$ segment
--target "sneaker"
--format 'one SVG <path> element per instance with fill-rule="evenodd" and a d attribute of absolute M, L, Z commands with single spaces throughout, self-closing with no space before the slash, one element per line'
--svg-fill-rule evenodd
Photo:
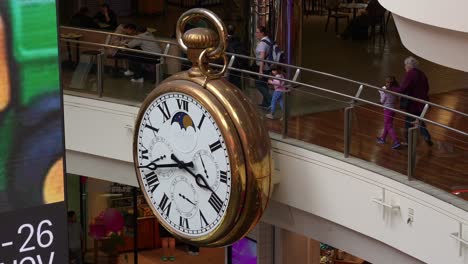
<path fill-rule="evenodd" d="M 130 80 L 131 82 L 138 83 L 143 83 L 144 82 L 144 78 L 143 77 L 141 78 L 136 78 L 138 79 L 133 78 Z"/>
<path fill-rule="evenodd" d="M 401 147 L 401 146 L 400 142 L 397 142 L 392 145 L 392 149 L 397 149 Z"/>
<path fill-rule="evenodd" d="M 272 115 L 274 114 L 268 113 L 270 114 L 266 114 L 266 118 L 270 119 L 274 119 L 276 118 Z"/>
<path fill-rule="evenodd" d="M 162 256 L 161 259 L 163 262 L 167 262 L 168 261 L 168 257 L 164 256 Z"/>
<path fill-rule="evenodd" d="M 377 143 L 380 144 L 385 144 L 385 140 L 380 137 L 377 137 Z"/>
<path fill-rule="evenodd" d="M 174 256 L 170 256 L 169 259 L 169 261 L 174 262 L 176 258 Z"/>
<path fill-rule="evenodd" d="M 125 77 L 126 76 L 131 76 L 135 74 L 131 71 L 129 70 L 128 70 L 124 72 Z"/>

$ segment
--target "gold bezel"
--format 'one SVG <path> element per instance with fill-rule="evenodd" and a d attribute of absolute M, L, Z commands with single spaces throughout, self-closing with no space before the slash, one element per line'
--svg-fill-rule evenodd
<path fill-rule="evenodd" d="M 149 203 L 151 208 L 161 224 L 172 234 L 179 239 L 196 245 L 205 246 L 220 240 L 228 234 L 235 225 L 240 215 L 244 203 L 246 191 L 246 175 L 245 160 L 241 143 L 237 132 L 228 114 L 225 107 L 207 90 L 189 79 L 179 78 L 176 75 L 165 81 L 150 93 L 142 104 L 136 121 L 133 148 L 133 158 L 136 165 L 138 162 L 138 132 L 144 114 L 151 103 L 160 96 L 166 93 L 177 93 L 186 94 L 192 97 L 200 103 L 211 115 L 216 122 L 225 141 L 230 160 L 231 170 L 231 197 L 224 216 L 217 228 L 210 233 L 202 237 L 194 238 L 180 233 L 167 224 L 160 216 L 153 204 Z M 135 168 L 140 187 L 143 186 L 142 178 L 139 170 L 135 165 Z M 144 191 L 145 200 L 150 201 L 148 194 Z"/>
<path fill-rule="evenodd" d="M 262 123 L 262 118 L 258 115 L 258 111 L 244 94 L 239 89 L 223 79 L 217 79 L 209 82 L 206 87 L 224 106 L 236 128 L 240 138 L 246 162 L 247 182 L 245 203 L 239 218 L 232 230 L 221 239 L 206 246 L 217 247 L 232 244 L 246 235 L 252 230 L 260 219 L 268 203 L 271 192 L 271 148 L 270 139 L 267 131 Z M 200 81 L 200 79 L 196 79 L 193 81 Z"/>

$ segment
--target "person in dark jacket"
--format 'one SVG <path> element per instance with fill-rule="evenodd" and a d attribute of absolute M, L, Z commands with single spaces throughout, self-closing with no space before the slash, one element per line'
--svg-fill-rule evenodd
<path fill-rule="evenodd" d="M 226 51 L 230 53 L 245 55 L 245 49 L 239 37 L 235 35 L 235 25 L 227 25 L 227 32 L 228 33 L 227 40 L 227 46 Z M 228 81 L 235 85 L 236 87 L 241 88 L 241 72 L 234 71 L 230 71 L 228 77 Z M 244 69 L 247 64 L 243 58 L 236 57 L 234 62 L 232 66 L 238 69 Z"/>
<path fill-rule="evenodd" d="M 419 68 L 418 70 L 419 62 L 413 57 L 407 57 L 404 62 L 406 73 L 404 78 L 399 87 L 394 87 L 392 90 L 396 92 L 405 94 L 409 96 L 417 98 L 422 100 L 429 101 L 428 92 L 429 94 L 429 85 L 428 80 L 425 74 Z M 413 115 L 420 116 L 426 104 L 412 100 L 405 100 L 403 97 L 401 100 L 405 102 L 402 106 L 403 110 Z M 430 134 L 427 129 L 424 121 L 421 121 L 419 124 L 421 134 L 423 135 L 424 139 L 429 146 L 433 145 Z M 406 132 L 408 132 L 408 130 L 416 120 L 412 117 L 406 116 L 405 124 Z M 408 133 L 406 133 L 406 137 L 408 137 Z"/>
<path fill-rule="evenodd" d="M 368 39 L 369 35 L 369 27 L 373 26 L 379 23 L 379 22 L 385 14 L 386 10 L 380 4 L 377 0 L 370 0 L 365 10 L 361 10 L 356 18 L 353 19 L 345 30 L 340 36 L 341 38 L 346 39 L 350 37 L 355 40 L 363 40 Z"/>
<path fill-rule="evenodd" d="M 88 7 L 83 7 L 71 18 L 70 25 L 74 27 L 87 28 L 99 28 L 98 24 L 88 15 L 89 11 Z"/>
<path fill-rule="evenodd" d="M 117 17 L 114 11 L 110 9 L 110 8 L 108 4 L 102 4 L 101 6 L 101 10 L 95 15 L 94 19 L 98 22 L 104 25 L 109 25 L 103 28 L 110 29 L 115 29 L 118 25 L 117 21 Z"/>

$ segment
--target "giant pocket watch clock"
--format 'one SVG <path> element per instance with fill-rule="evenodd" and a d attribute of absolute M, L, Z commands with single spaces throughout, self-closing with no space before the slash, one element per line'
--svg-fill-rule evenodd
<path fill-rule="evenodd" d="M 134 139 L 134 160 L 137 177 L 146 199 L 160 223 L 172 234 L 179 239 L 194 245 L 206 247 L 217 247 L 231 244 L 242 238 L 256 225 L 265 209 L 271 193 L 271 148 L 268 134 L 255 108 L 239 89 L 226 81 L 222 77 L 227 68 L 227 59 L 224 53 L 226 46 L 226 33 L 225 26 L 215 14 L 205 9 L 192 9 L 181 15 L 177 25 L 177 38 L 180 46 L 186 52 L 193 66 L 190 70 L 176 74 L 165 80 L 150 93 L 143 103 L 137 118 Z M 207 28 L 195 28 L 186 32 L 182 32 L 186 24 L 195 17 L 202 17 L 210 21 L 218 32 Z M 207 63 L 220 59 L 224 60 L 224 66 L 221 71 L 215 71 Z"/>

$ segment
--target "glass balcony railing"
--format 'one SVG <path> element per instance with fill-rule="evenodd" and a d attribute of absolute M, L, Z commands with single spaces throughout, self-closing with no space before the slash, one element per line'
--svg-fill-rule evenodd
<path fill-rule="evenodd" d="M 273 119 L 265 118 L 266 125 L 271 131 L 282 135 L 284 139 L 293 138 L 343 153 L 344 157 L 352 156 L 375 164 L 382 168 L 405 175 L 411 180 L 417 179 L 468 200 L 468 134 L 466 130 L 468 122 L 468 110 L 458 110 L 446 107 L 440 104 L 450 100 L 463 100 L 456 97 L 435 96 L 434 103 L 395 93 L 400 99 L 404 97 L 425 104 L 425 111 L 419 116 L 411 115 L 400 109 L 389 109 L 396 112 L 394 123 L 395 130 L 401 141 L 409 144 L 395 150 L 391 148 L 391 138 L 387 137 L 387 144 L 379 144 L 375 141 L 384 128 L 383 106 L 378 102 L 380 88 L 372 85 L 313 70 L 290 65 L 280 64 L 287 73 L 284 79 L 289 89 L 283 95 L 284 108 L 278 105 Z M 190 63 L 183 56 L 175 40 L 162 39 L 157 41 L 162 50 L 160 62 L 145 66 L 145 82 L 133 82 L 124 74 L 127 68 L 127 60 L 113 58 L 112 54 L 119 50 L 124 51 L 130 49 L 108 44 L 111 37 L 132 37 L 111 33 L 65 27 L 61 27 L 62 83 L 65 93 L 78 93 L 82 96 L 88 96 L 102 100 L 122 100 L 136 104 L 142 101 L 155 86 L 170 75 L 190 67 Z M 256 88 L 259 84 L 258 78 L 260 74 L 243 69 L 229 68 L 228 74 L 240 77 L 241 83 L 240 88 L 256 105 L 261 102 L 262 97 Z M 418 132 L 423 121 L 432 135 L 433 147 L 425 144 Z M 255 63 L 255 58 L 233 54 L 229 54 L 231 64 L 239 58 Z M 406 116 L 414 118 L 409 130 L 405 130 Z M 258 107 L 260 114 L 266 117 L 270 110 Z M 146 56 L 151 53 L 140 51 L 134 56 Z M 305 76 L 311 81 L 303 82 L 299 81 Z"/>

